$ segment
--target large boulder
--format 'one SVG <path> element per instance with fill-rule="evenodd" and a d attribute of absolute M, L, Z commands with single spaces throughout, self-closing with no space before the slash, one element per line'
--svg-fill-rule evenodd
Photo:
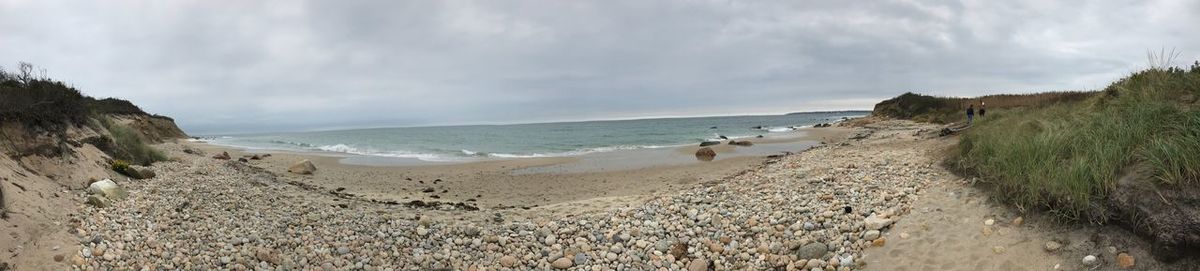
<path fill-rule="evenodd" d="M 226 152 L 222 152 L 222 153 L 214 155 L 212 158 L 222 160 L 230 160 L 231 158 L 231 156 Z"/>
<path fill-rule="evenodd" d="M 310 160 L 304 159 L 294 164 L 288 168 L 288 172 L 299 174 L 311 174 L 316 171 L 316 167 L 312 164 Z"/>
<path fill-rule="evenodd" d="M 104 179 L 104 180 L 95 182 L 89 185 L 88 192 L 93 195 L 102 196 L 107 199 L 114 200 L 123 199 L 128 195 L 126 191 L 110 179 Z"/>
<path fill-rule="evenodd" d="M 715 159 L 716 153 L 715 151 L 708 147 L 703 147 L 698 150 L 695 154 L 696 158 L 703 161 L 711 161 Z"/>

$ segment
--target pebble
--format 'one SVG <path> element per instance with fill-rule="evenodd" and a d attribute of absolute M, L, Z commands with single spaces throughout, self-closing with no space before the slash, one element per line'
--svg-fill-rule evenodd
<path fill-rule="evenodd" d="M 1092 255 L 1088 255 L 1083 258 L 1082 263 L 1086 266 L 1091 266 L 1096 264 L 1098 260 L 1096 256 Z"/>
<path fill-rule="evenodd" d="M 560 269 L 566 269 L 572 266 L 573 264 L 572 260 L 568 258 L 563 257 L 556 260 L 551 264 L 553 268 Z"/>
<path fill-rule="evenodd" d="M 1119 253 L 1116 258 L 1117 260 L 1118 266 L 1122 268 L 1127 269 L 1131 268 L 1135 266 L 1135 261 L 1134 257 L 1126 253 Z"/>
<path fill-rule="evenodd" d="M 707 271 L 709 266 L 709 264 L 707 260 L 699 259 L 692 259 L 687 265 L 687 270 L 690 271 Z"/>
<path fill-rule="evenodd" d="M 499 262 L 501 266 L 511 268 L 516 266 L 517 260 L 514 256 L 507 256 L 500 257 Z"/>
<path fill-rule="evenodd" d="M 869 241 L 874 240 L 880 237 L 881 233 L 877 230 L 872 230 L 865 232 L 863 235 L 863 239 Z"/>
<path fill-rule="evenodd" d="M 1063 246 L 1059 243 L 1055 241 L 1049 241 L 1045 243 L 1044 248 L 1047 252 L 1054 252 L 1058 250 Z"/>
<path fill-rule="evenodd" d="M 995 224 L 995 220 L 993 219 L 988 219 L 984 221 L 984 225 L 989 226 L 991 226 Z"/>

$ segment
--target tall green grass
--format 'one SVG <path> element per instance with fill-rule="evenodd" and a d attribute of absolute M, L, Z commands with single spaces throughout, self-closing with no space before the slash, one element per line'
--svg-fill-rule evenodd
<path fill-rule="evenodd" d="M 167 157 L 161 152 L 151 147 L 143 141 L 136 131 L 122 125 L 115 123 L 106 117 L 99 117 L 98 120 L 103 127 L 108 130 L 111 136 L 111 140 L 110 144 L 99 144 L 101 149 L 115 158 L 121 160 L 128 161 L 135 164 L 147 166 L 152 163 L 167 160 Z"/>
<path fill-rule="evenodd" d="M 1170 124 L 1181 128 L 1173 130 L 1170 135 L 1156 138 L 1150 141 L 1142 150 L 1140 155 L 1154 170 L 1156 178 L 1164 183 L 1175 184 L 1200 180 L 1200 155 L 1195 155 L 1200 153 L 1200 111 L 1191 111 L 1184 115 L 1181 120 Z"/>
<path fill-rule="evenodd" d="M 1113 188 L 1117 179 L 1134 165 L 1148 165 L 1158 179 L 1167 184 L 1195 182 L 1200 175 L 1200 114 L 1194 97 L 1200 94 L 1200 69 L 1199 64 L 1189 69 L 1152 69 L 1136 73 L 1115 83 L 1096 96 L 1083 101 L 1051 105 L 995 110 L 980 120 L 961 137 L 958 153 L 947 161 L 992 186 L 1000 198 L 1026 208 L 1041 208 L 1070 220 L 1102 216 L 1094 205 Z"/>

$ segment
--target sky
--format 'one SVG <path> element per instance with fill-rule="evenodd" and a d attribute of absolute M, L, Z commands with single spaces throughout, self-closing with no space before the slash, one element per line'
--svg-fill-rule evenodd
<path fill-rule="evenodd" d="M 1200 59 L 1199 0 L 1084 1 L 992 0 L 936 1 L 647 1 L 643 0 L 497 1 L 116 1 L 0 0 L 0 65 L 12 71 L 20 60 L 34 64 L 91 96 L 124 98 L 152 113 L 173 117 L 188 134 L 238 133 L 376 127 L 513 123 L 653 117 L 758 114 L 872 108 L 874 103 L 908 91 L 945 96 L 976 96 L 985 94 L 1098 89 L 1123 76 L 1147 66 L 1146 52 L 1164 48 L 1181 52 L 1178 65 Z"/>

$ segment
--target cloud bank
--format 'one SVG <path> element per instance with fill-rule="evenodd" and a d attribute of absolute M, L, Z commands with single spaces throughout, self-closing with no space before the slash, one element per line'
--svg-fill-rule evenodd
<path fill-rule="evenodd" d="M 997 93 L 1095 89 L 1146 65 L 1145 50 L 1174 47 L 1182 51 L 1181 63 L 1200 59 L 1200 37 L 1193 32 L 1200 23 L 1200 2 L 1184 0 L 1118 1 L 568 1 L 0 1 L 0 64 L 10 68 L 18 61 L 32 62 L 93 96 L 126 98 L 154 113 L 172 116 L 190 134 L 398 126 L 527 122 L 665 116 L 717 115 L 870 108 L 875 102 L 909 90 L 939 95 L 970 96 Z"/>

